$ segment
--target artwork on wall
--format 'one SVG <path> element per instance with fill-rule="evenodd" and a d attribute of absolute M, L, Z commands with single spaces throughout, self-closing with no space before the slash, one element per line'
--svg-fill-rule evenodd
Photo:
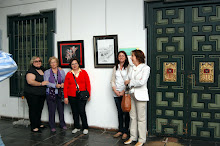
<path fill-rule="evenodd" d="M 75 40 L 71 41 L 62 41 L 58 42 L 57 46 L 58 48 L 58 53 L 59 63 L 60 67 L 67 68 L 69 68 L 69 63 L 70 59 L 76 57 L 79 61 L 80 68 L 84 68 L 85 67 L 84 62 L 84 41 L 82 40 Z"/>
<path fill-rule="evenodd" d="M 93 37 L 94 45 L 94 56 L 95 68 L 112 68 L 115 64 L 116 59 L 116 55 L 118 51 L 118 40 L 117 35 L 106 35 L 104 36 L 95 36 Z"/>

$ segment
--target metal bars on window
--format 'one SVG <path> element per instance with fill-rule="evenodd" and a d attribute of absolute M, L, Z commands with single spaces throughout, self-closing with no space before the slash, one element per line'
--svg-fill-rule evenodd
<path fill-rule="evenodd" d="M 14 75 L 14 79 L 12 79 L 11 84 L 12 89 L 14 88 L 18 88 L 20 96 L 21 95 L 24 88 L 25 76 L 26 71 L 29 69 L 30 65 L 30 61 L 33 56 L 38 56 L 42 58 L 43 60 L 43 64 L 41 64 L 45 67 L 47 66 L 48 56 L 47 57 L 48 48 L 47 44 L 48 38 L 48 34 L 47 30 L 48 26 L 47 27 L 48 23 L 46 18 L 39 18 L 35 19 L 23 20 L 13 21 L 13 28 L 9 28 L 14 30 L 13 31 L 12 35 L 13 33 L 12 40 L 13 44 L 12 45 L 12 52 L 14 59 L 18 65 L 18 69 L 16 74 Z"/>

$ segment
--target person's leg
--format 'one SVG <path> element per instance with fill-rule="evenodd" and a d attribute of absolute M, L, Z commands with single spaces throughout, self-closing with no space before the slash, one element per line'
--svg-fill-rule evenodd
<path fill-rule="evenodd" d="M 78 105 L 79 109 L 79 113 L 81 118 L 82 124 L 83 129 L 88 129 L 88 125 L 86 113 L 85 108 L 87 101 L 85 100 L 78 100 L 79 107 Z"/>
<path fill-rule="evenodd" d="M 60 100 L 62 100 L 60 97 L 56 96 L 56 100 L 57 108 L 58 111 L 60 124 L 61 128 L 65 127 L 66 125 L 64 118 L 64 103 Z"/>
<path fill-rule="evenodd" d="M 44 96 L 38 96 L 38 127 L 42 126 L 41 125 L 41 117 L 44 105 L 45 99 L 46 99 L 46 95 L 42 95 Z"/>
<path fill-rule="evenodd" d="M 136 103 L 134 95 L 135 94 L 131 94 L 131 109 L 129 113 L 130 115 L 130 121 L 131 119 L 130 124 L 131 124 L 130 127 L 130 138 L 132 141 L 136 141 L 137 139 L 137 133 L 138 135 L 137 130 L 137 116 Z"/>
<path fill-rule="evenodd" d="M 129 134 L 129 130 L 130 118 L 129 112 L 124 112 L 124 121 L 125 125 L 124 129 L 124 133 Z"/>
<path fill-rule="evenodd" d="M 117 108 L 118 116 L 118 124 L 119 122 L 118 128 L 118 132 L 124 133 L 122 132 L 124 132 L 123 129 L 123 112 L 121 108 L 121 105 L 122 97 L 114 97 L 115 103 Z"/>
<path fill-rule="evenodd" d="M 39 108 L 37 104 L 38 103 L 38 99 L 37 96 L 32 95 L 30 94 L 26 94 L 25 97 L 27 100 L 28 105 L 29 109 L 29 117 L 31 125 L 31 130 L 36 129 L 34 128 L 39 128 L 38 125 L 38 117 L 37 119 L 38 108 Z"/>
<path fill-rule="evenodd" d="M 138 142 L 145 143 L 146 141 L 146 131 L 147 133 L 146 128 L 146 108 L 147 102 L 143 101 L 137 101 L 137 113 L 138 129 L 138 133 L 139 135 Z"/>
<path fill-rule="evenodd" d="M 77 104 L 78 100 L 76 97 L 69 97 L 69 99 L 68 97 L 69 101 L 72 111 L 74 123 L 74 128 L 80 129 L 79 116 L 78 103 Z"/>
<path fill-rule="evenodd" d="M 0 146 L 5 146 L 1 138 L 1 134 L 0 137 Z"/>
<path fill-rule="evenodd" d="M 55 118 L 56 104 L 54 100 L 51 100 L 49 96 L 48 95 L 46 99 L 47 99 L 48 110 L 49 112 L 49 124 L 51 129 L 55 128 L 56 127 L 55 122 Z"/>

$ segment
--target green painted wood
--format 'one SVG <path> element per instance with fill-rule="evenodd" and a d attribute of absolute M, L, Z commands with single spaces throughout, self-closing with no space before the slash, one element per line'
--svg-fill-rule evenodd
<path fill-rule="evenodd" d="M 198 139 L 220 141 L 220 72 L 220 4 L 219 0 L 208 1 L 202 0 L 202 1 L 171 3 L 156 2 L 152 3 L 145 3 L 145 8 L 146 28 L 148 28 L 148 53 L 148 63 L 151 68 L 151 74 L 148 85 L 150 96 L 148 119 L 149 126 L 148 128 L 151 135 L 170 136 L 194 139 Z M 214 62 L 214 82 L 206 83 L 200 82 L 199 78 L 200 76 L 200 62 Z M 177 82 L 163 82 L 164 74 L 164 62 L 172 62 L 177 63 Z"/>

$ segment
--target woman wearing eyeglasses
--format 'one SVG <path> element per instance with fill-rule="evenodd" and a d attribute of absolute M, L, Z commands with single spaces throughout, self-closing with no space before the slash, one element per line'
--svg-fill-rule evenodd
<path fill-rule="evenodd" d="M 31 125 L 31 131 L 34 132 L 41 132 L 40 129 L 41 128 L 45 128 L 45 126 L 43 125 L 41 125 L 41 115 L 46 97 L 46 86 L 49 82 L 48 81 L 44 81 L 44 73 L 45 69 L 42 65 L 42 61 L 40 57 L 35 56 L 34 55 L 30 61 L 30 68 L 26 73 L 26 82 L 24 90 L 24 94 L 28 104 L 29 108 L 29 117 Z"/>
<path fill-rule="evenodd" d="M 79 91 L 85 91 L 87 90 L 90 94 L 91 92 L 91 88 L 89 76 L 87 72 L 79 67 L 79 61 L 77 58 L 74 58 L 70 59 L 69 65 L 71 69 L 66 75 L 64 83 L 64 103 L 66 104 L 70 103 L 70 104 L 72 111 L 74 123 L 74 129 L 72 130 L 72 134 L 74 134 L 80 131 L 80 121 L 79 117 L 81 118 L 82 124 L 83 134 L 88 134 L 88 125 L 86 112 L 85 108 L 87 103 L 87 100 L 81 100 L 77 94 L 76 96 L 76 92 L 79 88 Z M 91 97 L 90 98 L 89 96 L 88 101 L 90 101 Z"/>

